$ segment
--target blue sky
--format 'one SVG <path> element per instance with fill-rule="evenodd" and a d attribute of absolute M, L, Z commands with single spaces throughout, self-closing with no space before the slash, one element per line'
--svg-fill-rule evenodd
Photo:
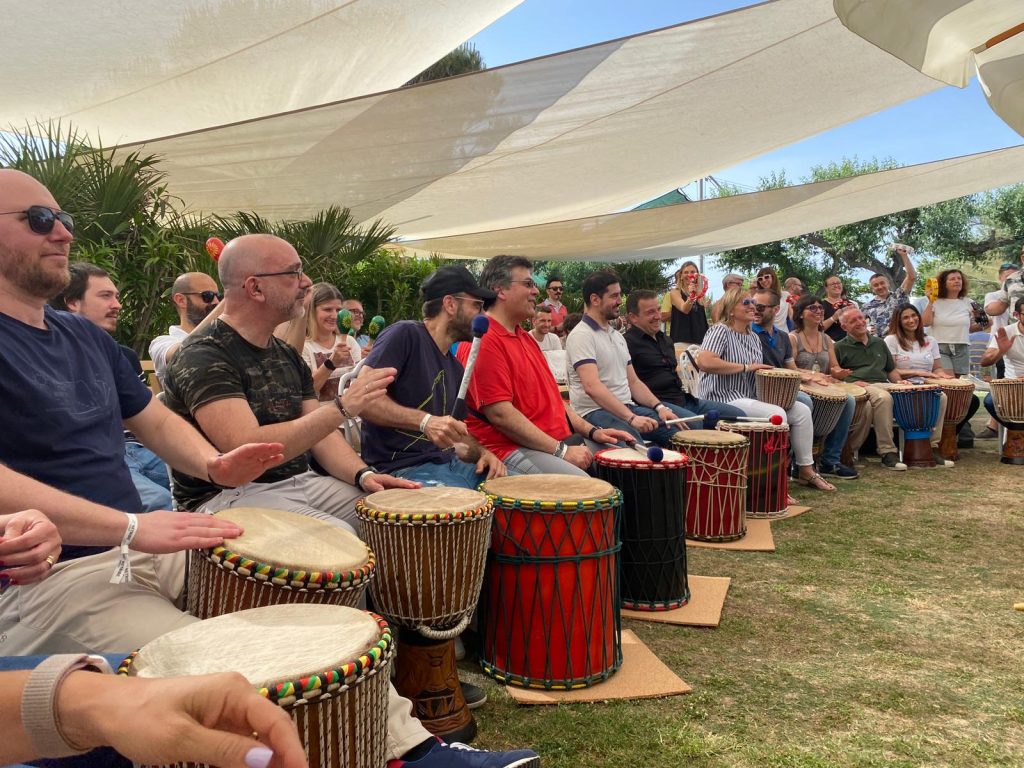
<path fill-rule="evenodd" d="M 716 171 L 715 177 L 750 187 L 770 172 L 784 169 L 792 184 L 807 175 L 812 166 L 855 155 L 862 159 L 891 157 L 904 166 L 1020 144 L 1024 140 L 992 113 L 981 89 L 974 80 L 966 89 L 947 88 L 803 141 L 735 167 Z M 527 0 L 470 40 L 480 51 L 487 66 L 491 67 L 580 47 L 753 5 L 748 0 L 537 0 Z M 692 181 L 680 178 L 680 185 Z"/>

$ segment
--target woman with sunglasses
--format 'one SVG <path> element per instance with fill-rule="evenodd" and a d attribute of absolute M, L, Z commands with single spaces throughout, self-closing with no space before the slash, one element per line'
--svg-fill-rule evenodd
<path fill-rule="evenodd" d="M 697 298 L 702 288 L 698 266 L 693 261 L 686 261 L 675 274 L 676 283 L 674 288 L 667 293 L 662 305 L 662 319 L 669 323 L 668 333 L 673 343 L 700 344 L 708 330 L 707 309 L 711 302 L 710 298 L 706 293 L 702 298 Z"/>
<path fill-rule="evenodd" d="M 780 310 L 776 315 L 773 322 L 776 329 L 784 333 L 789 333 L 789 321 L 791 317 L 791 306 L 788 300 L 790 293 L 784 289 L 774 268 L 770 267 L 764 267 L 757 273 L 753 286 L 754 290 L 771 291 L 780 296 Z"/>
<path fill-rule="evenodd" d="M 306 339 L 302 349 L 302 357 L 313 374 L 313 383 L 321 403 L 333 403 L 336 397 L 341 376 L 352 369 L 361 358 L 361 350 L 355 338 L 347 334 L 339 334 L 337 325 L 338 313 L 343 307 L 342 293 L 330 283 L 322 282 L 311 286 L 311 301 L 306 313 Z"/>
<path fill-rule="evenodd" d="M 812 454 L 813 431 L 810 407 L 798 401 L 786 411 L 756 399 L 755 374 L 757 370 L 774 368 L 763 362 L 762 343 L 751 327 L 755 314 L 756 301 L 740 289 L 730 289 L 721 300 L 722 322 L 711 327 L 706 335 L 696 363 L 701 372 L 698 388 L 698 398 L 727 402 L 741 409 L 749 416 L 780 416 L 790 425 L 790 445 L 798 470 L 798 483 L 823 491 L 834 491 L 835 487 L 815 471 Z"/>

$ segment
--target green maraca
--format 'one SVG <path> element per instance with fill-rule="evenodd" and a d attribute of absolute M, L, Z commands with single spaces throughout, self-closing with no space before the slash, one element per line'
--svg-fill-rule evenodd
<path fill-rule="evenodd" d="M 379 315 L 375 315 L 370 321 L 367 327 L 367 336 L 374 341 L 384 328 L 386 324 L 385 319 Z"/>

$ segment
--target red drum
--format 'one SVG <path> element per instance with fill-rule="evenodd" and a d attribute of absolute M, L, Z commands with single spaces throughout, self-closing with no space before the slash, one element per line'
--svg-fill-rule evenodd
<path fill-rule="evenodd" d="M 618 561 L 620 547 L 617 529 L 623 495 L 603 479 L 541 474 L 490 479 L 480 486 L 495 505 L 490 555 L 481 607 L 484 634 L 480 663 L 485 673 L 502 682 L 534 688 L 565 689 L 584 687 L 606 680 L 622 665 Z"/>
<path fill-rule="evenodd" d="M 957 425 L 967 414 L 974 394 L 975 386 L 973 382 L 967 379 L 940 379 L 934 380 L 946 395 L 947 402 L 939 448 L 939 452 L 944 458 L 955 461 L 960 460 L 957 444 Z"/>
<path fill-rule="evenodd" d="M 759 369 L 755 374 L 755 388 L 757 400 L 774 405 L 788 411 L 793 405 L 800 388 L 801 378 L 799 371 L 781 368 Z"/>
<path fill-rule="evenodd" d="M 688 602 L 690 594 L 687 582 L 685 512 L 687 457 L 673 451 L 665 451 L 662 461 L 655 462 L 628 448 L 611 448 L 597 452 L 594 469 L 597 476 L 619 488 L 623 494 L 621 574 L 622 607 L 634 610 L 658 611 L 679 608 Z"/>
<path fill-rule="evenodd" d="M 754 518 L 774 518 L 784 516 L 788 508 L 789 425 L 777 425 L 755 422 L 727 423 L 724 428 L 742 435 L 749 439 L 750 443 L 746 500 L 746 514 Z"/>
<path fill-rule="evenodd" d="M 1005 427 L 1006 433 L 1000 461 L 1007 464 L 1024 465 L 1024 379 L 997 379 L 990 382 L 991 393 L 995 412 Z"/>
<path fill-rule="evenodd" d="M 673 435 L 672 443 L 689 457 L 686 508 L 686 536 L 699 541 L 722 542 L 740 539 L 747 533 L 743 511 L 747 485 L 747 466 L 749 441 L 741 435 L 715 430 L 684 430 Z"/>

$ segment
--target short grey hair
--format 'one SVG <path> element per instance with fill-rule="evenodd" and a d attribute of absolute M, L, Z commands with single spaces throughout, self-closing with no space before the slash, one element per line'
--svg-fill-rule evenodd
<path fill-rule="evenodd" d="M 512 270 L 516 268 L 525 268 L 532 272 L 533 266 L 532 262 L 522 256 L 498 255 L 489 260 L 484 267 L 478 283 L 483 287 L 493 291 L 499 288 L 508 288 L 512 279 Z"/>

